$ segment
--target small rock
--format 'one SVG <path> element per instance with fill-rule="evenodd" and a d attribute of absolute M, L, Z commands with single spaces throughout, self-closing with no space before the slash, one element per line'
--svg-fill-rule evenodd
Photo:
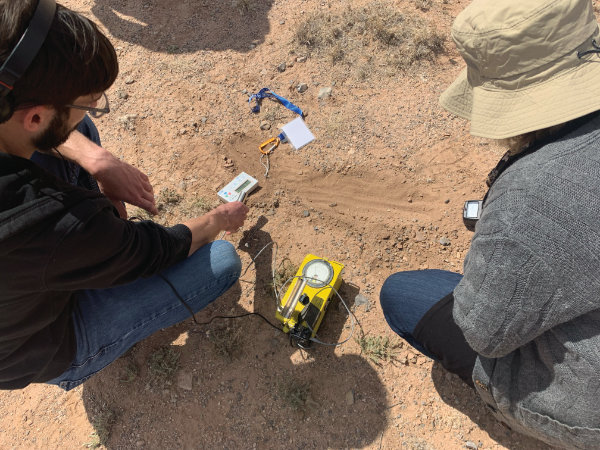
<path fill-rule="evenodd" d="M 137 118 L 137 114 L 128 114 L 118 118 L 118 121 L 126 130 L 135 131 L 135 122 Z"/>
<path fill-rule="evenodd" d="M 178 375 L 177 378 L 177 383 L 178 387 L 184 390 L 191 391 L 193 388 L 193 374 L 190 372 L 181 371 Z"/>
<path fill-rule="evenodd" d="M 146 443 L 142 440 L 140 440 L 136 442 L 136 446 L 139 448 L 143 447 L 145 444 Z"/>
<path fill-rule="evenodd" d="M 307 59 L 307 57 L 305 56 L 299 56 L 296 58 L 296 62 L 302 63 L 306 61 Z"/>
<path fill-rule="evenodd" d="M 443 202 L 446 204 L 450 203 L 450 199 L 447 199 Z"/>
<path fill-rule="evenodd" d="M 331 207 L 336 207 L 337 205 L 338 204 L 334 202 L 328 205 Z"/>
<path fill-rule="evenodd" d="M 279 23 L 280 25 L 284 25 L 285 24 L 285 20 L 280 20 Z"/>
<path fill-rule="evenodd" d="M 414 239 L 415 242 L 422 242 L 426 240 L 426 236 L 423 233 L 417 232 Z"/>
<path fill-rule="evenodd" d="M 287 67 L 285 62 L 282 63 L 277 66 L 277 70 L 280 72 L 284 72 L 285 71 Z"/>
<path fill-rule="evenodd" d="M 310 211 L 306 210 L 304 210 L 302 214 L 303 214 L 303 217 L 309 217 L 310 215 Z"/>
<path fill-rule="evenodd" d="M 129 85 L 134 83 L 136 81 L 132 78 L 130 77 L 125 80 L 125 84 Z"/>
<path fill-rule="evenodd" d="M 346 403 L 348 406 L 352 406 L 353 405 L 355 401 L 354 394 L 353 390 L 350 390 L 346 395 Z"/>
<path fill-rule="evenodd" d="M 129 94 L 127 92 L 120 90 L 119 90 L 117 94 L 119 98 L 125 100 L 129 98 Z"/>
<path fill-rule="evenodd" d="M 355 299 L 354 303 L 355 307 L 366 306 L 365 311 L 369 312 L 370 308 L 370 303 L 367 297 L 361 294 L 358 294 L 355 298 Z"/>
<path fill-rule="evenodd" d="M 305 83 L 299 83 L 296 88 L 299 93 L 303 93 L 307 91 L 308 87 L 309 86 Z"/>
<path fill-rule="evenodd" d="M 439 241 L 439 243 L 443 246 L 447 246 L 451 245 L 451 241 L 447 238 L 446 237 L 442 237 Z"/>
<path fill-rule="evenodd" d="M 478 449 L 478 445 L 471 441 L 467 441 L 465 444 L 465 448 L 467 448 L 471 450 L 476 450 Z"/>
<path fill-rule="evenodd" d="M 261 130 L 268 130 L 272 127 L 271 126 L 270 122 L 266 121 L 262 121 L 264 122 L 261 122 L 260 127 Z"/>
<path fill-rule="evenodd" d="M 332 93 L 332 88 L 330 87 L 323 87 L 319 90 L 318 99 L 324 100 L 330 97 Z"/>

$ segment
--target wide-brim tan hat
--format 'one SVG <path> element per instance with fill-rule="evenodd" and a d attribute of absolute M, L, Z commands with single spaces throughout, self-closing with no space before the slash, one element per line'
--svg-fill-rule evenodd
<path fill-rule="evenodd" d="M 452 36 L 467 66 L 440 98 L 440 104 L 449 111 L 471 121 L 471 134 L 496 139 L 510 137 L 560 124 L 600 109 L 600 46 L 600 33 L 590 0 L 552 0 L 548 1 L 528 0 L 475 0 L 456 17 L 452 29 Z"/>

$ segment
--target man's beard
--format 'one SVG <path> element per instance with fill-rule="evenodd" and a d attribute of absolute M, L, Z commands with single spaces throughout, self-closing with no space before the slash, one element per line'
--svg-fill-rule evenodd
<path fill-rule="evenodd" d="M 44 153 L 51 153 L 57 147 L 65 142 L 69 136 L 77 127 L 71 128 L 68 123 L 69 113 L 70 112 L 69 108 L 57 108 L 55 116 L 52 119 L 47 129 L 42 134 L 37 137 L 32 139 L 32 143 L 39 152 Z"/>

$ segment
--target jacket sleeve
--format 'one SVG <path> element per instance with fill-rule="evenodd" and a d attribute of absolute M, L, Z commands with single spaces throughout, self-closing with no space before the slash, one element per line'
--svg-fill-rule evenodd
<path fill-rule="evenodd" d="M 132 222 L 116 217 L 111 207 L 103 204 L 92 211 L 88 211 L 89 206 L 74 207 L 58 221 L 52 231 L 57 240 L 54 250 L 49 254 L 44 272 L 45 288 L 51 290 L 71 290 L 91 288 L 105 288 L 134 281 L 139 278 L 151 276 L 187 257 L 191 243 L 191 232 L 184 224 L 168 228 L 150 221 Z"/>
<path fill-rule="evenodd" d="M 571 320 L 600 306 L 597 301 L 580 301 L 572 296 L 569 287 L 561 284 L 562 277 L 524 244 L 501 235 L 476 237 L 465 261 L 464 277 L 454 291 L 454 319 L 463 332 L 468 343 L 477 353 L 490 358 L 502 357 L 533 340 L 557 325 Z"/>

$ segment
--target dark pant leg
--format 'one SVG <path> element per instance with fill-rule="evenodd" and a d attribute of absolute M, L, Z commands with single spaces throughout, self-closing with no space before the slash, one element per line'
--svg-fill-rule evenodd
<path fill-rule="evenodd" d="M 453 294 L 450 293 L 433 306 L 421 319 L 415 328 L 413 334 L 415 339 L 448 371 L 456 374 L 469 385 L 473 387 L 472 374 L 477 354 L 467 343 L 463 333 L 453 319 Z"/>
<path fill-rule="evenodd" d="M 416 349 L 435 360 L 439 361 L 448 370 L 457 374 L 468 383 L 472 384 L 471 375 L 476 356 L 475 352 L 468 346 L 460 329 L 453 320 L 452 313 L 453 300 L 452 293 L 462 276 L 456 273 L 440 270 L 398 272 L 386 280 L 381 290 L 380 299 L 383 312 L 390 327 Z"/>

